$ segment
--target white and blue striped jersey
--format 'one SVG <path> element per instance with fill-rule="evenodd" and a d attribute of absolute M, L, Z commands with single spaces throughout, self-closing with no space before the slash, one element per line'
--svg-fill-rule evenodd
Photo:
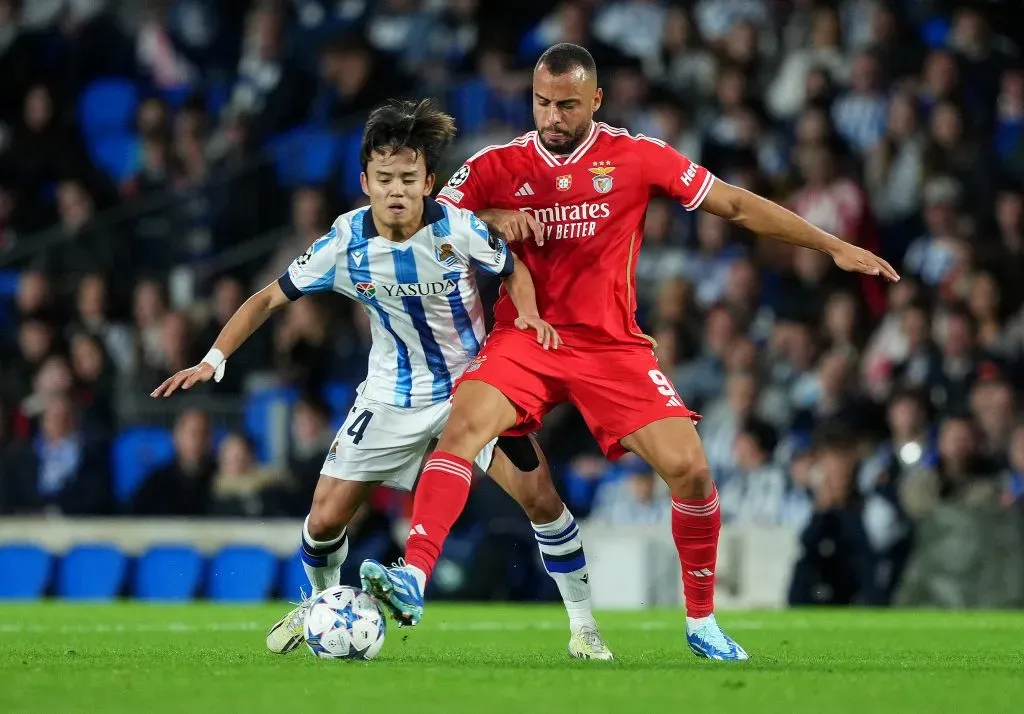
<path fill-rule="evenodd" d="M 339 216 L 328 234 L 314 242 L 304 254 L 295 260 L 278 281 L 285 294 L 293 300 L 310 293 L 334 291 L 359 301 L 370 316 L 372 340 L 367 378 L 358 391 L 367 398 L 401 407 L 421 407 L 449 399 L 454 383 L 478 353 L 485 336 L 484 311 L 475 279 L 474 266 L 501 277 L 510 276 L 515 264 L 505 241 L 489 233 L 486 225 L 469 211 L 442 205 L 426 197 L 424 209 L 424 227 L 403 243 L 382 238 L 367 207 Z"/>

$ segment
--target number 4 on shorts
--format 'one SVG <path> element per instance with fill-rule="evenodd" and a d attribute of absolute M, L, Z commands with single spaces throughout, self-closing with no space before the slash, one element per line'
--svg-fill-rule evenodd
<path fill-rule="evenodd" d="M 353 437 L 352 442 L 354 445 L 358 445 L 362 439 L 365 431 L 371 420 L 374 415 L 371 411 L 365 409 L 359 413 L 346 430 L 346 434 Z"/>
<path fill-rule="evenodd" d="M 657 388 L 659 393 L 670 398 L 666 406 L 674 406 L 683 407 L 683 404 L 670 380 L 659 370 L 653 369 L 648 372 L 650 378 Z"/>

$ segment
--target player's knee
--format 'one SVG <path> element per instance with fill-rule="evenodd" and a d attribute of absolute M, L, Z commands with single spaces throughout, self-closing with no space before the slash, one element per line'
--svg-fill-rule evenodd
<path fill-rule="evenodd" d="M 705 497 L 710 490 L 712 476 L 703 452 L 699 447 L 694 449 L 684 447 L 674 450 L 664 458 L 658 466 L 658 472 L 667 483 L 673 496 L 682 499 L 697 499 Z"/>
<path fill-rule="evenodd" d="M 325 541 L 335 539 L 347 524 L 350 517 L 349 509 L 329 498 L 322 496 L 314 499 L 308 516 L 307 527 L 310 537 L 318 541 Z"/>
<path fill-rule="evenodd" d="M 438 446 L 440 450 L 457 453 L 467 450 L 475 454 L 494 437 L 491 426 L 484 421 L 465 413 L 457 413 L 453 411 L 448 420 Z"/>

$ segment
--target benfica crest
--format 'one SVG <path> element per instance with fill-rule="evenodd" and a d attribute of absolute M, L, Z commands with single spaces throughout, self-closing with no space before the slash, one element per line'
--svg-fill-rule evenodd
<path fill-rule="evenodd" d="M 588 170 L 594 175 L 593 182 L 595 190 L 600 193 L 607 193 L 613 188 L 613 180 L 610 174 L 615 170 L 615 167 L 609 166 L 609 162 L 606 161 L 602 162 L 594 162 L 596 165 Z"/>
<path fill-rule="evenodd" d="M 556 178 L 556 189 L 560 191 L 565 191 L 569 190 L 572 184 L 572 174 L 560 176 Z"/>

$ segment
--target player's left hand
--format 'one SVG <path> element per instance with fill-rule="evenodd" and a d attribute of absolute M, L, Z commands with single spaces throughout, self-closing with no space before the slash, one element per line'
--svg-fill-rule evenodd
<path fill-rule="evenodd" d="M 901 278 L 888 262 L 867 250 L 845 242 L 841 242 L 838 248 L 833 252 L 832 257 L 836 265 L 844 271 L 861 273 L 868 275 L 879 275 L 892 282 L 898 282 Z"/>
<path fill-rule="evenodd" d="M 523 317 L 521 316 L 516 318 L 515 323 L 516 327 L 521 330 L 534 329 L 537 334 L 537 339 L 538 343 L 542 344 L 545 350 L 558 348 L 562 341 L 556 330 L 549 324 L 538 317 Z"/>

